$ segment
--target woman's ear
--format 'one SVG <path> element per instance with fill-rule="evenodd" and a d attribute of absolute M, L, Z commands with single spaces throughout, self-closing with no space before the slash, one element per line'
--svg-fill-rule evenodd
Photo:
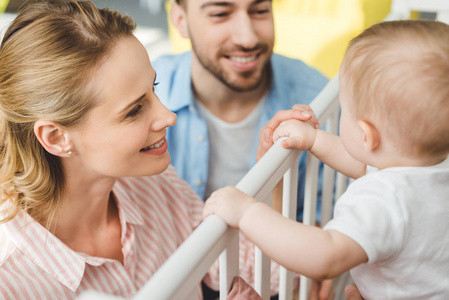
<path fill-rule="evenodd" d="M 183 38 L 189 38 L 187 19 L 186 13 L 184 9 L 181 5 L 174 1 L 173 1 L 169 4 L 171 4 L 170 11 L 170 17 L 173 24 Z"/>
<path fill-rule="evenodd" d="M 34 125 L 34 132 L 38 140 L 45 149 L 48 152 L 56 156 L 62 157 L 66 157 L 70 156 L 71 152 L 70 148 L 71 148 L 67 134 L 64 129 L 61 125 L 55 122 L 44 120 L 38 120 Z"/>
<path fill-rule="evenodd" d="M 380 146 L 381 142 L 379 133 L 376 127 L 371 123 L 367 121 L 363 120 L 360 120 L 356 122 L 358 126 L 362 132 L 362 136 L 364 148 L 366 152 L 373 152 L 377 150 Z"/>

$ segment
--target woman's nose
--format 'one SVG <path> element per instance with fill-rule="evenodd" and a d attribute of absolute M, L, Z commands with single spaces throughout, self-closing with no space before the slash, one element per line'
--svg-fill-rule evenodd
<path fill-rule="evenodd" d="M 177 118 L 177 115 L 169 110 L 159 101 L 158 100 L 158 104 L 159 108 L 154 111 L 156 117 L 154 121 L 151 124 L 151 129 L 154 131 L 158 131 L 163 129 L 167 127 L 173 126 L 176 122 Z"/>
<path fill-rule="evenodd" d="M 176 114 L 172 112 L 167 109 L 168 114 L 167 121 L 167 127 L 173 126 L 176 122 L 177 120 L 177 116 Z"/>

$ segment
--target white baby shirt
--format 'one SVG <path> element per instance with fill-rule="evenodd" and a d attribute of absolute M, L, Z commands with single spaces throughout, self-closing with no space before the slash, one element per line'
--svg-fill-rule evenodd
<path fill-rule="evenodd" d="M 367 254 L 369 261 L 352 269 L 350 273 L 365 299 L 449 299 L 449 158 L 439 164 L 429 167 L 397 167 L 380 170 L 370 170 L 367 175 L 353 182 L 336 204 L 334 218 L 325 226 L 325 230 L 334 230 L 344 233 L 360 244 Z"/>

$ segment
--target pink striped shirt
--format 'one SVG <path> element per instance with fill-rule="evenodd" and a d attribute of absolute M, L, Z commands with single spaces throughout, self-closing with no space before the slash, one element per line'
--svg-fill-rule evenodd
<path fill-rule="evenodd" d="M 18 215 L 15 219 L 0 226 L 0 299 L 73 299 L 86 290 L 94 290 L 127 298 L 131 298 L 179 246 L 202 220 L 203 202 L 186 183 L 178 177 L 171 165 L 163 174 L 140 178 L 120 178 L 115 185 L 113 191 L 117 201 L 121 223 L 121 239 L 124 265 L 115 260 L 91 256 L 73 251 L 29 216 Z M 249 282 L 253 282 L 254 248 L 247 240 L 243 239 L 240 244 L 240 265 L 243 270 L 241 276 Z M 205 278 L 207 284 L 218 290 L 218 266 L 216 263 Z M 198 287 L 198 299 L 202 298 Z M 273 278 L 276 286 L 278 278 Z"/>

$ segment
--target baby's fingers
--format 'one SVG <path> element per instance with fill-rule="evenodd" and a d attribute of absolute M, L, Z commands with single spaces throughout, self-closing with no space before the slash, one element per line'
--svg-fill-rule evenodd
<path fill-rule="evenodd" d="M 301 138 L 297 137 L 289 137 L 281 142 L 281 146 L 284 148 L 289 149 L 306 150 L 309 150 L 308 146 L 307 146 Z"/>
<path fill-rule="evenodd" d="M 203 219 L 204 219 L 213 214 L 214 214 L 213 203 L 208 199 L 203 209 Z"/>
<path fill-rule="evenodd" d="M 217 191 L 216 191 L 211 194 L 211 195 L 205 202 L 205 204 L 203 210 L 203 219 L 204 219 L 210 215 L 215 214 L 215 213 L 217 210 L 217 205 L 218 201 L 217 197 L 214 196 L 217 195 Z"/>

